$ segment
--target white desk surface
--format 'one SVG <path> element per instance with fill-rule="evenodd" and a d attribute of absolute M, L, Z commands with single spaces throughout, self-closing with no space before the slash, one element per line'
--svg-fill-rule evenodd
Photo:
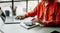
<path fill-rule="evenodd" d="M 43 27 L 37 27 L 30 29 L 29 30 L 24 28 L 19 25 L 21 24 L 7 24 L 5 25 L 4 25 L 2 29 L 4 32 L 5 33 L 49 33 L 55 30 L 60 32 L 60 28 L 55 28 Z"/>
<path fill-rule="evenodd" d="M 4 23 L 1 18 L 0 16 L 0 30 L 4 24 Z"/>
<path fill-rule="evenodd" d="M 28 30 L 29 29 L 26 29 L 20 26 L 20 24 L 5 24 L 1 26 L 0 27 L 3 27 L 1 28 L 4 32 L 5 33 L 49 33 L 55 30 L 60 32 L 60 28 L 57 28 L 53 27 L 55 28 L 45 27 L 39 27 L 41 26 L 33 28 Z M 1 24 L 1 20 L 0 22 Z"/>

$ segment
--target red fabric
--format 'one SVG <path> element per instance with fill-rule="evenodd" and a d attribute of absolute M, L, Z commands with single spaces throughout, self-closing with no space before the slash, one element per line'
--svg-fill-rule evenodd
<path fill-rule="evenodd" d="M 47 11 L 46 12 L 46 21 L 44 25 L 47 26 L 53 26 L 60 25 L 60 3 L 56 2 L 52 3 L 49 3 L 46 7 Z M 43 19 L 44 7 L 44 2 L 42 2 L 38 3 L 38 4 L 34 9 L 33 11 L 27 13 L 26 16 L 28 17 L 32 17 L 37 16 L 41 21 Z M 53 13 L 56 12 L 55 14 Z M 55 16 L 54 17 L 54 15 L 55 15 Z M 54 18 L 55 18 L 55 19 L 54 20 Z"/>

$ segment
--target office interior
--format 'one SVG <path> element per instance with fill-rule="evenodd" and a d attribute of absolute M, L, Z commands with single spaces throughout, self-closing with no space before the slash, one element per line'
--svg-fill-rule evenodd
<path fill-rule="evenodd" d="M 40 2 L 42 1 L 40 0 L 0 0 L 0 5 L 1 9 L 5 15 L 5 10 L 9 10 L 10 14 L 10 16 L 15 16 L 22 15 L 28 12 L 29 12 L 35 8 L 33 7 L 36 7 L 39 1 Z M 29 29 L 25 28 L 21 26 L 20 27 L 20 23 L 17 23 L 13 24 L 15 23 L 6 24 L 2 19 L 0 15 L 0 33 L 51 33 L 52 31 L 56 31 L 60 32 L 60 27 L 45 27 L 39 26 Z M 30 18 L 23 21 L 27 21 L 28 19 L 28 21 L 32 19 L 33 18 Z M 59 1 L 60 3 L 60 0 Z M 1 12 L 0 11 L 0 13 L 1 13 Z"/>

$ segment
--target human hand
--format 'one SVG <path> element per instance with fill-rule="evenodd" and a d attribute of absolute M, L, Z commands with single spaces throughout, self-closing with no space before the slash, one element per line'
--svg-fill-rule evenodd
<path fill-rule="evenodd" d="M 42 21 L 37 18 L 33 18 L 32 21 L 33 24 L 38 24 L 36 25 L 44 24 Z"/>
<path fill-rule="evenodd" d="M 38 18 L 34 18 L 30 21 L 32 21 L 32 25 L 33 24 L 39 25 L 39 21 Z"/>
<path fill-rule="evenodd" d="M 20 15 L 15 18 L 19 19 L 24 19 L 25 17 L 25 15 Z"/>

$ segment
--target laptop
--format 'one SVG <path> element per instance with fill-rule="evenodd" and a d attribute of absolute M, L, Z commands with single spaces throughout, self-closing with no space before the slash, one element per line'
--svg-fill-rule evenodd
<path fill-rule="evenodd" d="M 17 16 L 7 16 L 3 13 L 5 12 L 3 12 L 1 17 L 4 23 L 7 24 L 20 24 L 21 20 L 20 22 L 20 19 L 16 19 L 15 17 Z"/>

